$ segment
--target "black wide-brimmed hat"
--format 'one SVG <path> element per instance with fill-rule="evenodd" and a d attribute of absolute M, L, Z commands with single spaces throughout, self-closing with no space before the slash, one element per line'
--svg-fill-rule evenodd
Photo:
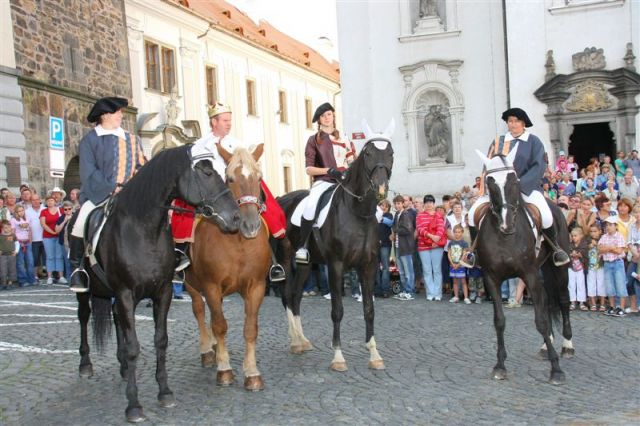
<path fill-rule="evenodd" d="M 336 112 L 335 111 L 333 107 L 330 103 L 326 102 L 319 106 L 316 110 L 314 114 L 312 122 L 314 123 L 317 122 L 321 115 L 328 111 Z"/>
<path fill-rule="evenodd" d="M 94 105 L 87 117 L 88 122 L 93 123 L 98 121 L 101 115 L 108 113 L 114 113 L 120 109 L 124 108 L 128 106 L 128 100 L 124 98 L 114 97 L 106 97 L 98 100 Z"/>
<path fill-rule="evenodd" d="M 520 108 L 510 108 L 502 113 L 502 120 L 506 122 L 508 121 L 508 117 L 513 116 L 520 120 L 524 121 L 526 128 L 534 126 L 533 125 L 528 116 L 526 112 Z"/>

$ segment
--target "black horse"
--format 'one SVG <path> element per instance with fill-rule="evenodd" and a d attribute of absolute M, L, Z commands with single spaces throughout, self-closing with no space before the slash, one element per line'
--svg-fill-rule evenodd
<path fill-rule="evenodd" d="M 93 308 L 94 337 L 99 351 L 104 347 L 105 338 L 110 329 L 112 302 L 118 344 L 117 356 L 121 365 L 120 373 L 127 381 L 126 394 L 129 402 L 125 412 L 128 421 L 137 422 L 146 419 L 138 398 L 136 380 L 136 363 L 140 350 L 135 328 L 135 309 L 140 300 L 150 297 L 153 301 L 153 315 L 155 323 L 156 379 L 159 385 L 158 402 L 165 407 L 174 406 L 175 399 L 167 383 L 166 363 L 167 333 L 167 316 L 172 298 L 172 281 L 174 266 L 174 244 L 168 222 L 167 208 L 174 198 L 180 198 L 195 206 L 204 215 L 212 219 L 225 231 L 234 232 L 238 230 L 239 213 L 236 203 L 220 176 L 213 168 L 211 157 L 194 161 L 191 155 L 191 144 L 159 153 L 138 172 L 113 199 L 111 210 L 103 229 L 101 238 L 95 251 L 97 260 L 104 270 L 106 284 L 89 268 L 90 292 L 77 294 L 79 305 L 78 315 L 81 325 L 80 374 L 87 377 L 93 374 L 87 338 L 87 323 Z"/>
<path fill-rule="evenodd" d="M 321 228 L 315 231 L 309 241 L 310 262 L 328 264 L 331 298 L 331 317 L 333 321 L 333 341 L 334 357 L 330 368 L 336 371 L 344 371 L 348 368 L 341 351 L 340 324 L 343 316 L 342 293 L 342 281 L 343 271 L 353 268 L 358 272 L 362 285 L 363 306 L 366 325 L 366 343 L 370 353 L 369 368 L 384 369 L 384 363 L 377 350 L 374 335 L 374 319 L 373 290 L 375 275 L 378 268 L 378 226 L 375 216 L 378 196 L 385 196 L 393 163 L 393 150 L 390 140 L 394 125 L 393 121 L 384 133 L 369 137 L 358 157 L 349 168 L 344 181 L 340 183 L 332 200 L 329 214 Z M 294 251 L 301 244 L 299 228 L 291 224 L 291 218 L 298 204 L 309 194 L 303 190 L 293 192 L 277 199 L 287 215 L 287 236 L 281 243 L 282 250 L 278 250 L 281 262 L 285 266 L 287 278 L 282 298 L 289 322 L 290 348 L 292 353 L 301 353 L 313 347 L 303 334 L 300 316 L 300 307 L 303 285 L 310 271 L 310 264 L 298 264 L 295 276 L 292 281 L 291 267 Z"/>
<path fill-rule="evenodd" d="M 572 356 L 574 351 L 571 341 L 572 335 L 569 317 L 568 266 L 555 266 L 551 259 L 552 250 L 544 243 L 536 257 L 536 238 L 527 214 L 516 173 L 512 166 L 513 156 L 497 156 L 489 159 L 477 150 L 487 168 L 485 181 L 490 197 L 489 209 L 483 222 L 479 228 L 477 240 L 478 260 L 483 269 L 484 280 L 486 289 L 493 300 L 494 312 L 494 323 L 497 335 L 497 363 L 493 370 L 493 378 L 498 379 L 506 379 L 506 370 L 504 362 L 507 357 L 504 342 L 505 318 L 501 301 L 500 290 L 501 284 L 505 279 L 517 277 L 522 279 L 526 285 L 534 305 L 536 329 L 542 334 L 551 364 L 550 382 L 554 384 L 564 383 L 565 377 L 559 365 L 558 355 L 552 344 L 552 320 L 558 319 L 558 312 L 562 312 L 563 322 L 563 355 Z M 549 203 L 553 216 L 554 225 L 559 244 L 567 253 L 569 246 L 569 235 L 565 219 L 560 210 L 554 204 Z"/>

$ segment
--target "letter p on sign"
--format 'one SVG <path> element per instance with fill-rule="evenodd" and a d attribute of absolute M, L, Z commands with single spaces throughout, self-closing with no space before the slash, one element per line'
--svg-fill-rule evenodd
<path fill-rule="evenodd" d="M 64 121 L 60 118 L 50 116 L 50 149 L 55 149 L 64 150 Z"/>

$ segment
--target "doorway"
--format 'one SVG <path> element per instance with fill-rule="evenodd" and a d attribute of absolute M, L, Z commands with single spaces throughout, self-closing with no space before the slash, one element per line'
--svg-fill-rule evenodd
<path fill-rule="evenodd" d="M 568 154 L 573 156 L 580 169 L 584 168 L 589 164 L 589 160 L 594 157 L 598 158 L 602 163 L 603 157 L 607 155 L 611 157 L 612 161 L 616 159 L 616 145 L 613 138 L 614 135 L 607 122 L 598 123 L 578 124 L 573 126 L 574 130 L 570 138 L 568 150 Z"/>

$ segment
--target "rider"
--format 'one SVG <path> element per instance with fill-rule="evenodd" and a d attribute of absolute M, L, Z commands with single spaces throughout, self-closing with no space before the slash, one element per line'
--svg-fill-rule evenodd
<path fill-rule="evenodd" d="M 499 154 L 505 156 L 515 149 L 516 153 L 513 166 L 519 179 L 520 187 L 524 201 L 535 205 L 540 212 L 544 237 L 553 250 L 553 260 L 555 265 L 559 266 L 569 263 L 569 256 L 557 245 L 552 213 L 541 191 L 541 183 L 547 163 L 544 146 L 538 137 L 528 132 L 526 128 L 532 127 L 532 123 L 525 111 L 519 108 L 512 108 L 504 111 L 501 118 L 507 123 L 509 131 L 504 135 L 499 137 L 491 146 L 488 154 L 489 158 Z M 489 202 L 489 194 L 484 194 L 475 201 L 468 214 L 469 230 L 474 243 L 477 233 L 474 221 L 474 214 L 478 207 Z M 475 254 L 471 251 L 465 260 L 465 264 L 471 267 L 475 265 Z"/>
<path fill-rule="evenodd" d="M 314 182 L 306 199 L 300 227 L 301 244 L 295 255 L 296 263 L 309 263 L 309 254 L 307 248 L 307 243 L 312 229 L 317 203 L 322 193 L 333 184 L 343 180 L 345 171 L 350 163 L 355 159 L 355 148 L 352 142 L 347 140 L 343 142 L 335 125 L 335 110 L 330 103 L 325 103 L 316 108 L 312 122 L 318 122 L 318 132 L 309 137 L 305 147 L 306 171 L 308 175 L 313 177 Z"/>
<path fill-rule="evenodd" d="M 70 289 L 75 292 L 88 292 L 87 276 L 83 269 L 84 247 L 84 226 L 89 213 L 113 194 L 118 193 L 122 187 L 146 161 L 142 147 L 138 139 L 132 134 L 123 130 L 121 126 L 122 118 L 122 109 L 128 105 L 127 99 L 116 97 L 107 97 L 97 100 L 87 117 L 87 121 L 97 125 L 82 138 L 78 147 L 81 187 L 80 200 L 82 205 L 69 238 L 69 261 L 74 270 L 70 279 Z"/>
<path fill-rule="evenodd" d="M 196 156 L 203 154 L 214 156 L 213 167 L 226 182 L 226 163 L 216 148 L 216 144 L 220 143 L 224 149 L 231 153 L 238 147 L 245 146 L 243 142 L 230 136 L 232 121 L 232 111 L 230 107 L 221 103 L 217 103 L 207 109 L 212 131 L 196 141 L 192 150 L 192 155 Z M 271 234 L 276 240 L 284 237 L 286 226 L 286 220 L 284 212 L 274 198 L 263 179 L 260 183 L 264 198 L 265 209 L 261 214 Z M 194 219 L 194 214 L 183 215 L 178 212 L 174 212 L 172 218 L 172 228 L 174 232 L 174 237 L 178 237 L 175 233 L 176 228 L 191 229 Z M 283 281 L 285 277 L 284 268 L 274 260 L 269 272 L 269 279 L 273 282 Z M 186 247 L 188 243 L 176 244 L 181 256 L 176 270 L 183 270 L 191 263 L 186 255 Z M 174 224 L 175 221 L 189 222 L 187 226 Z M 177 199 L 176 204 L 183 208 L 190 208 L 182 203 Z"/>

